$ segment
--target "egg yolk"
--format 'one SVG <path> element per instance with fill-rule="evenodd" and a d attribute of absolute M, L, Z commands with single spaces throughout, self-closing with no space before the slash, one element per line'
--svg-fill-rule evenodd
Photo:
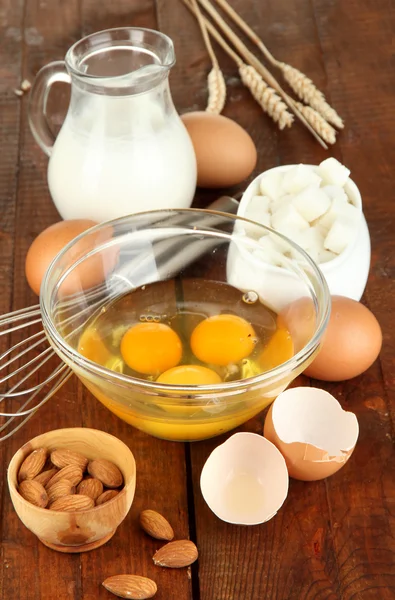
<path fill-rule="evenodd" d="M 190 343 L 193 354 L 201 361 L 210 364 L 222 366 L 226 366 L 231 363 L 235 363 L 250 355 L 254 348 L 254 344 L 255 332 L 253 328 L 247 321 L 236 315 L 228 314 L 220 314 L 206 319 L 199 323 L 192 333 Z"/>
<path fill-rule="evenodd" d="M 280 327 L 275 332 L 261 352 L 258 360 L 259 364 L 263 371 L 267 371 L 280 365 L 290 359 L 294 354 L 294 346 L 292 338 L 288 330 Z"/>
<path fill-rule="evenodd" d="M 180 362 L 182 355 L 182 344 L 180 339 L 176 332 L 166 325 L 161 323 L 138 323 L 130 328 L 124 335 L 121 341 L 120 349 L 122 357 L 126 364 L 132 369 L 140 373 L 148 375 L 157 375 L 175 366 Z"/>
<path fill-rule="evenodd" d="M 174 385 L 209 385 L 221 383 L 221 378 L 215 371 L 203 366 L 195 365 L 182 365 L 168 370 L 160 375 L 157 380 L 158 383 L 162 383 Z"/>

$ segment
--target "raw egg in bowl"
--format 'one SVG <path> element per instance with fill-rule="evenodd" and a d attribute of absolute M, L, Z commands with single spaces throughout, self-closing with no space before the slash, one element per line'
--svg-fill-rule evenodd
<path fill-rule="evenodd" d="M 81 236 L 101 241 L 86 245 L 91 249 L 83 256 L 74 252 L 75 240 L 59 253 L 47 271 L 41 290 L 40 302 L 44 328 L 53 347 L 65 363 L 69 365 L 93 395 L 115 414 L 135 427 L 160 438 L 183 441 L 198 440 L 215 436 L 234 428 L 260 412 L 308 366 L 317 353 L 330 314 L 330 296 L 322 274 L 307 254 L 287 238 L 273 232 L 290 248 L 297 259 L 285 259 L 275 269 L 257 242 L 268 230 L 262 225 L 220 212 L 187 209 L 158 211 L 135 214 L 97 226 Z M 64 296 L 68 277 L 74 280 L 85 261 L 115 251 L 118 260 L 99 285 Z M 302 300 L 311 304 L 309 331 L 301 343 L 293 338 L 280 314 L 286 304 Z M 254 254 L 254 281 L 245 289 L 232 270 L 231 256 L 235 248 Z M 110 226 L 112 235 L 103 238 L 97 235 L 101 228 Z M 260 293 L 264 281 L 273 292 L 263 299 Z"/>

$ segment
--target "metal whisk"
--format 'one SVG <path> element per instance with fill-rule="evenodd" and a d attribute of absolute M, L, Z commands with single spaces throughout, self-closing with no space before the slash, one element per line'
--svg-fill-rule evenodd
<path fill-rule="evenodd" d="M 37 305 L 5 314 L 0 317 L 0 337 L 40 325 L 40 330 L 13 345 L 0 355 L 0 389 L 7 387 L 6 391 L 0 393 L 0 409 L 7 400 L 12 406 L 7 410 L 0 410 L 0 415 L 6 419 L 0 426 L 0 442 L 6 440 L 19 430 L 63 385 L 74 373 L 59 357 L 59 363 L 43 381 L 32 384 L 32 379 L 37 376 L 47 362 L 57 355 L 49 343 L 42 327 L 40 305 Z M 71 297 L 57 307 L 62 313 L 62 325 L 71 325 L 78 320 L 78 326 L 73 328 L 72 335 L 83 329 L 91 315 L 111 300 L 127 290 L 124 283 L 121 279 L 109 293 L 106 284 L 101 284 L 84 294 L 85 308 L 67 317 L 67 311 L 72 310 L 79 301 L 78 297 Z M 191 263 L 209 249 L 207 241 L 203 244 L 197 240 L 191 240 L 186 246 L 185 239 L 171 241 L 164 239 L 158 241 L 155 247 L 155 256 L 158 262 L 158 271 L 166 270 L 167 277 L 179 271 L 179 262 L 176 257 L 182 252 L 183 264 Z M 207 207 L 214 210 L 230 213 L 237 212 L 238 202 L 233 198 L 223 196 Z M 128 263 L 128 271 L 145 271 L 144 257 L 137 256 Z M 46 348 L 30 359 L 29 355 L 32 351 L 36 351 L 44 344 L 48 344 Z M 28 361 L 12 370 L 16 362 L 23 360 Z M 176 226 L 183 223 L 173 217 L 172 224 Z M 198 224 L 204 224 L 203 215 Z M 87 317 L 84 321 L 84 311 Z"/>

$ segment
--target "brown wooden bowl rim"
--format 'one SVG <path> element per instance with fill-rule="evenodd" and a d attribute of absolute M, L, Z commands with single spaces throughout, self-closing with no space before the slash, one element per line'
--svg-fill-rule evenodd
<path fill-rule="evenodd" d="M 136 483 L 136 463 L 133 453 L 127 445 L 121 440 L 115 436 L 107 432 L 93 428 L 77 427 L 71 427 L 69 428 L 61 428 L 44 432 L 25 442 L 13 455 L 8 465 L 7 472 L 7 481 L 9 489 L 16 493 L 21 502 L 31 510 L 38 511 L 38 514 L 69 515 L 89 515 L 94 511 L 96 515 L 99 511 L 99 509 L 105 509 L 116 501 L 119 501 L 121 497 L 125 496 L 128 488 Z M 24 458 L 22 454 L 25 447 L 36 439 L 51 433 L 58 432 L 72 432 L 77 430 L 82 431 L 89 431 L 97 433 L 103 436 L 112 438 L 124 446 L 131 456 L 134 464 L 134 477 L 132 477 L 126 482 L 124 473 L 122 472 L 124 479 L 124 486 L 119 492 L 117 496 L 101 505 L 86 509 L 77 511 L 61 511 L 51 510 L 45 506 L 45 508 L 37 506 L 29 502 L 19 493 L 17 485 L 11 479 L 10 466 L 14 467 L 13 462 L 21 452 L 21 462 L 15 469 L 16 474 Z M 122 468 L 117 465 L 121 472 Z"/>

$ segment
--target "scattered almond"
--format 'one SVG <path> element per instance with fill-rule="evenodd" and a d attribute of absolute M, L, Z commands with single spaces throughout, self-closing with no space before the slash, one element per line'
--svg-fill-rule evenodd
<path fill-rule="evenodd" d="M 81 481 L 77 488 L 77 494 L 81 494 L 86 495 L 90 497 L 95 501 L 103 492 L 103 486 L 102 482 L 98 479 L 94 478 L 86 478 Z"/>
<path fill-rule="evenodd" d="M 97 498 L 96 503 L 97 506 L 101 505 L 111 500 L 120 493 L 116 490 L 106 490 Z"/>
<path fill-rule="evenodd" d="M 100 480 L 106 487 L 111 488 L 117 488 L 121 486 L 123 482 L 123 478 L 122 474 L 118 468 L 115 464 L 107 460 L 103 459 L 95 459 L 90 461 L 88 465 L 88 472 L 91 476 Z"/>
<path fill-rule="evenodd" d="M 65 479 L 61 479 L 53 484 L 49 487 L 47 489 L 48 500 L 51 505 L 55 500 L 64 496 L 74 494 L 75 492 L 75 487 L 69 480 Z"/>
<path fill-rule="evenodd" d="M 152 580 L 145 577 L 134 575 L 118 575 L 107 578 L 102 584 L 108 591 L 119 597 L 134 600 L 143 600 L 152 598 L 157 593 L 157 584 Z"/>
<path fill-rule="evenodd" d="M 88 463 L 88 459 L 83 455 L 78 452 L 73 451 L 63 448 L 57 449 L 51 452 L 50 458 L 52 463 L 57 467 L 61 469 L 67 466 L 72 465 L 80 467 L 83 472 L 85 470 Z"/>
<path fill-rule="evenodd" d="M 54 476 L 50 479 L 46 486 L 47 488 L 51 486 L 58 481 L 62 479 L 68 479 L 73 485 L 77 486 L 81 481 L 83 477 L 83 473 L 80 467 L 73 465 L 69 465 L 56 472 Z"/>
<path fill-rule="evenodd" d="M 82 495 L 75 495 L 67 495 L 59 498 L 53 502 L 50 506 L 50 510 L 70 512 L 75 511 L 80 511 L 89 509 L 94 507 L 94 500 L 88 496 Z"/>
<path fill-rule="evenodd" d="M 32 504 L 39 507 L 44 508 L 48 505 L 48 497 L 44 487 L 38 482 L 33 480 L 25 480 L 20 483 L 18 490 L 20 495 L 26 500 Z"/>
<path fill-rule="evenodd" d="M 52 478 L 58 471 L 58 469 L 56 468 L 53 468 L 40 472 L 34 479 L 34 481 L 36 481 L 40 483 L 45 487 Z"/>
<path fill-rule="evenodd" d="M 196 546 L 191 540 L 178 540 L 170 542 L 158 550 L 153 557 L 154 565 L 171 568 L 182 568 L 190 565 L 198 559 L 198 551 Z"/>
<path fill-rule="evenodd" d="M 47 457 L 48 453 L 45 448 L 38 448 L 30 453 L 25 459 L 22 463 L 18 474 L 18 478 L 19 482 L 26 480 L 31 480 L 35 478 L 42 470 L 45 464 Z"/>
<path fill-rule="evenodd" d="M 153 510 L 148 509 L 140 512 L 140 524 L 142 528 L 147 534 L 156 539 L 171 541 L 174 537 L 174 532 L 169 522 L 159 513 Z"/>

